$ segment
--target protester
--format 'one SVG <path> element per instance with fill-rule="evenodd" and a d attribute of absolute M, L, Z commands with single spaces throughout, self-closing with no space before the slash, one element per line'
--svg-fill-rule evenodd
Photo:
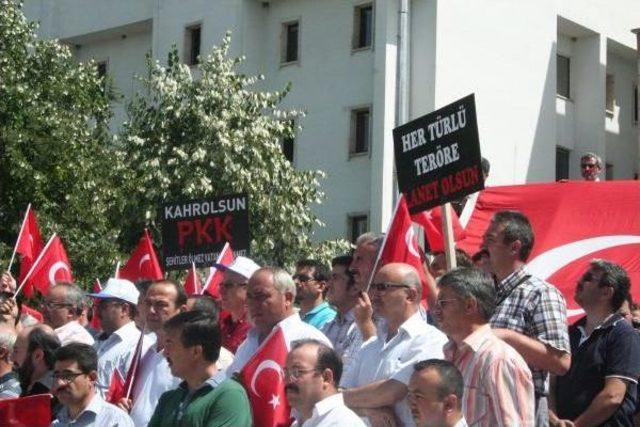
<path fill-rule="evenodd" d="M 344 255 L 333 258 L 331 275 L 327 285 L 327 300 L 337 311 L 336 317 L 324 325 L 322 331 L 332 343 L 335 350 L 340 357 L 345 371 L 348 368 L 353 357 L 362 345 L 362 336 L 358 328 L 353 311 L 358 299 L 359 291 L 349 270 L 352 259 L 351 255 Z"/>
<path fill-rule="evenodd" d="M 384 327 L 379 328 L 377 337 L 365 343 L 356 355 L 350 367 L 344 374 L 340 384 L 345 390 L 345 400 L 350 408 L 377 408 L 393 405 L 396 416 L 405 425 L 414 425 L 406 399 L 407 387 L 412 371 L 404 367 L 410 367 L 418 361 L 433 358 L 443 358 L 442 346 L 447 342 L 446 336 L 432 326 L 425 323 L 418 309 L 421 299 L 421 282 L 417 271 L 408 264 L 390 263 L 381 268 L 375 275 L 370 291 L 371 295 L 372 311 L 385 320 Z M 389 378 L 393 378 L 396 387 L 380 387 Z"/>
<path fill-rule="evenodd" d="M 327 289 L 327 282 L 330 276 L 329 271 L 325 265 L 317 260 L 306 259 L 296 262 L 296 271 L 293 277 L 296 287 L 296 302 L 299 304 L 300 310 L 299 314 L 303 321 L 321 330 L 324 325 L 335 317 L 336 311 L 325 300 L 325 296 Z"/>
<path fill-rule="evenodd" d="M 444 252 L 435 252 L 431 253 L 432 259 L 428 266 L 428 269 L 432 276 L 436 279 L 444 275 L 448 271 L 447 267 L 446 256 Z M 466 252 L 460 249 L 455 249 L 456 267 L 469 267 L 473 266 L 473 262 L 469 256 Z"/>
<path fill-rule="evenodd" d="M 134 321 L 139 294 L 133 283 L 127 280 L 110 278 L 102 292 L 90 295 L 98 301 L 96 301 L 103 332 L 94 345 L 98 355 L 98 379 L 97 386 L 100 393 L 105 396 L 117 368 L 120 377 L 125 378 L 138 342 L 141 333 L 136 327 Z"/>
<path fill-rule="evenodd" d="M 228 267 L 221 264 L 215 267 L 225 272 L 220 286 L 221 306 L 224 311 L 221 315 L 220 326 L 222 334 L 222 346 L 235 354 L 239 346 L 245 339 L 252 326 L 247 317 L 247 286 L 249 278 L 261 267 L 247 257 L 238 256 Z"/>
<path fill-rule="evenodd" d="M 134 321 L 136 326 L 139 330 L 145 330 L 145 333 L 149 334 L 150 332 L 148 327 L 145 328 L 146 322 L 146 310 L 144 310 L 143 305 L 145 301 L 145 297 L 147 292 L 150 287 L 154 282 L 153 280 L 142 280 L 135 283 L 135 286 L 139 293 L 137 305 L 136 314 Z"/>
<path fill-rule="evenodd" d="M 491 263 L 490 264 L 489 254 L 486 249 L 481 249 L 472 256 L 472 261 L 474 266 L 488 273 L 488 274 L 492 274 Z"/>
<path fill-rule="evenodd" d="M 145 328 L 156 340 L 142 356 L 137 379 L 132 390 L 132 399 L 123 399 L 117 403 L 119 407 L 129 412 L 136 427 L 144 427 L 148 424 L 162 394 L 177 387 L 181 380 L 172 374 L 164 354 L 163 326 L 170 318 L 186 310 L 187 296 L 182 286 L 172 280 L 165 279 L 152 282 L 141 299 L 139 306 L 140 319 L 144 322 Z"/>
<path fill-rule="evenodd" d="M 437 359 L 430 359 L 416 363 L 413 367 L 414 371 L 409 382 L 408 397 L 413 418 L 417 427 L 468 427 L 462 412 L 462 407 L 464 383 L 461 373 L 451 362 Z"/>
<path fill-rule="evenodd" d="M 70 283 L 61 282 L 50 288 L 48 293 L 45 297 L 43 303 L 43 312 L 45 323 L 53 328 L 61 343 L 63 345 L 73 342 L 78 342 L 90 345 L 94 345 L 94 340 L 90 333 L 79 323 L 78 319 L 82 312 L 85 305 L 85 294 L 77 285 Z"/>
<path fill-rule="evenodd" d="M 497 307 L 490 321 L 495 334 L 512 346 L 521 354 L 529 366 L 533 376 L 536 398 L 536 426 L 548 426 L 549 371 L 560 376 L 568 371 L 571 361 L 566 315 L 566 303 L 558 289 L 528 273 L 525 263 L 533 247 L 534 237 L 531 226 L 525 215 L 515 211 L 500 211 L 494 215 L 484 236 L 483 247 L 488 251 L 491 268 L 497 283 Z"/>
<path fill-rule="evenodd" d="M 0 279 L 0 292 L 6 292 L 15 293 L 17 286 L 16 281 L 13 277 L 10 272 L 4 271 Z"/>
<path fill-rule="evenodd" d="M 361 291 L 365 290 L 370 280 L 373 276 L 374 268 L 378 253 L 382 246 L 384 239 L 384 235 L 368 232 L 359 236 L 356 241 L 356 247 L 353 254 L 352 262 L 349 269 L 354 279 L 357 288 Z"/>
<path fill-rule="evenodd" d="M 16 377 L 13 368 L 14 368 L 13 363 L 11 358 L 16 340 L 16 332 L 12 327 L 5 325 L 0 325 L 0 399 L 6 399 L 19 397 L 21 393 L 20 383 Z"/>
<path fill-rule="evenodd" d="M 234 372 L 239 372 L 254 354 L 260 345 L 276 326 L 286 329 L 291 340 L 295 340 L 308 338 L 317 339 L 331 346 L 330 341 L 316 328 L 302 321 L 299 316 L 294 310 L 293 304 L 295 299 L 296 287 L 291 276 L 285 271 L 277 267 L 263 267 L 255 272 L 249 280 L 247 290 L 248 309 L 255 326 L 251 328 L 245 340 L 237 350 L 234 361 L 225 374 L 230 377 Z"/>
<path fill-rule="evenodd" d="M 516 350 L 494 335 L 488 323 L 495 309 L 495 291 L 492 279 L 479 269 L 461 268 L 455 269 L 441 277 L 439 284 L 440 291 L 434 313 L 440 327 L 450 339 L 444 349 L 446 359 L 452 362 L 463 374 L 465 388 L 462 403 L 462 411 L 469 425 L 490 427 L 497 426 L 533 425 L 535 417 L 534 389 L 531 371 L 524 360 Z"/>
<path fill-rule="evenodd" d="M 308 339 L 293 342 L 292 348 L 287 357 L 285 373 L 287 400 L 298 415 L 293 426 L 311 427 L 318 426 L 344 426 L 357 427 L 366 425 L 356 414 L 344 405 L 342 394 L 338 392 L 338 386 L 342 372 L 342 363 L 338 354 L 332 349 L 318 340 Z"/>
<path fill-rule="evenodd" d="M 52 426 L 103 426 L 134 427 L 134 423 L 126 413 L 115 406 L 104 401 L 96 389 L 96 385 L 98 364 L 96 351 L 92 346 L 81 343 L 72 343 L 59 348 L 55 353 L 55 360 L 52 391 L 62 405 L 62 409 L 58 412 L 56 420 L 53 421 Z"/>
<path fill-rule="evenodd" d="M 640 373 L 640 337 L 617 311 L 628 296 L 630 288 L 630 281 L 624 269 L 613 263 L 602 260 L 592 260 L 587 271 L 578 282 L 575 299 L 587 314 L 569 328 L 573 358 L 570 370 L 567 374 L 556 378 L 555 393 L 555 411 L 550 412 L 551 425 L 566 425 L 568 420 L 576 427 L 599 425 L 632 426 L 637 400 L 637 386 Z"/>
<path fill-rule="evenodd" d="M 580 162 L 581 174 L 585 181 L 600 182 L 600 174 L 602 170 L 603 163 L 601 158 L 596 154 L 592 152 L 589 152 L 582 156 Z"/>
<path fill-rule="evenodd" d="M 167 321 L 164 326 L 165 338 L 165 354 L 172 374 L 184 380 L 177 389 L 169 391 L 163 394 L 149 423 L 150 427 L 177 426 L 230 426 L 239 427 L 252 425 L 251 410 L 246 392 L 242 386 L 233 379 L 218 381 L 215 377 L 217 373 L 216 362 L 218 358 L 221 345 L 221 336 L 217 320 L 200 311 L 192 311 L 178 314 Z"/>

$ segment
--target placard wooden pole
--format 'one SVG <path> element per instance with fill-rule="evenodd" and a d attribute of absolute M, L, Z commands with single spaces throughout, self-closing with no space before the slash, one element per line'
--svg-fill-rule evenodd
<path fill-rule="evenodd" d="M 451 203 L 446 203 L 441 206 L 442 212 L 442 232 L 444 243 L 444 248 L 447 266 L 447 272 L 457 267 L 455 253 L 455 246 L 453 230 L 451 210 Z"/>

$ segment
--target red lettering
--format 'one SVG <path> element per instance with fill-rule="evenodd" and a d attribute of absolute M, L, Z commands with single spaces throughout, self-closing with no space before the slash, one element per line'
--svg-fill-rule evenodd
<path fill-rule="evenodd" d="M 206 243 L 214 243 L 211 237 L 207 231 L 211 223 L 211 218 L 207 218 L 203 225 L 200 219 L 195 219 L 196 233 L 197 233 L 196 238 L 197 245 L 202 245 L 206 240 Z M 216 220 L 219 218 L 215 218 Z"/>
<path fill-rule="evenodd" d="M 192 221 L 187 220 L 183 221 L 177 221 L 178 237 L 178 243 L 180 247 L 184 246 L 185 239 L 194 232 L 194 226 Z"/>
<path fill-rule="evenodd" d="M 232 215 L 226 215 L 222 221 L 220 217 L 214 217 L 214 222 L 216 237 L 216 241 L 219 242 L 223 240 L 232 243 L 232 237 L 229 228 L 231 225 L 232 219 Z"/>

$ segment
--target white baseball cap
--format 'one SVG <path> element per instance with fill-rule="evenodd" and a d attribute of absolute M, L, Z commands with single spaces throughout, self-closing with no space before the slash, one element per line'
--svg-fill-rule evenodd
<path fill-rule="evenodd" d="M 125 301 L 134 305 L 137 305 L 139 296 L 139 292 L 133 283 L 129 280 L 123 279 L 110 278 L 101 292 L 89 294 L 90 297 L 101 299 L 109 299 L 113 298 Z"/>
<path fill-rule="evenodd" d="M 214 264 L 214 268 L 215 267 L 222 271 L 229 270 L 242 276 L 248 279 L 252 276 L 254 272 L 260 268 L 260 266 L 250 259 L 242 256 L 238 256 L 229 266 L 225 266 L 221 264 Z"/>

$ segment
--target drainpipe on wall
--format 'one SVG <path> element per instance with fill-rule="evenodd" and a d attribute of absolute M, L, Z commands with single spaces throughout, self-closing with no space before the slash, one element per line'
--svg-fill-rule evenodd
<path fill-rule="evenodd" d="M 405 123 L 409 120 L 409 58 L 410 36 L 410 0 L 399 0 L 398 9 L 398 24 L 397 47 L 398 51 L 397 64 L 396 89 L 396 127 Z M 393 172 L 393 205 L 394 207 L 398 199 L 397 180 L 397 175 Z M 394 163 L 394 172 L 395 170 L 395 161 Z"/>

